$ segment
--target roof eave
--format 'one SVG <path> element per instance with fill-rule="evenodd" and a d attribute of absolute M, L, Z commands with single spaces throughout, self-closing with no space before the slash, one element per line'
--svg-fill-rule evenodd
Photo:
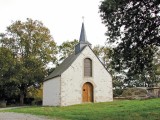
<path fill-rule="evenodd" d="M 60 77 L 62 75 L 57 75 L 55 76 L 50 78 L 44 79 L 44 81 L 42 82 L 44 82 L 57 77 Z"/>

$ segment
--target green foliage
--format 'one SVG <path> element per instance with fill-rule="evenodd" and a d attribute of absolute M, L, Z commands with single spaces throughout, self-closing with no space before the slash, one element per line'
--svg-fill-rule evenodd
<path fill-rule="evenodd" d="M 104 46 L 100 46 L 98 45 L 94 47 L 93 50 L 93 51 L 95 54 L 102 62 L 106 68 L 112 76 L 113 84 L 114 92 L 113 90 L 113 95 L 114 97 L 119 96 L 121 95 L 123 91 L 124 85 L 123 79 L 122 79 L 120 75 L 119 77 L 114 69 L 112 69 L 112 65 L 111 63 L 112 59 L 111 59 L 112 57 L 111 56 L 113 51 L 112 48 L 111 48 Z"/>
<path fill-rule="evenodd" d="M 119 76 L 116 75 L 116 73 L 112 73 L 113 75 L 112 74 L 112 79 L 113 83 L 112 81 L 113 85 L 113 97 L 117 97 L 121 95 L 125 87 L 123 79 Z"/>
<path fill-rule="evenodd" d="M 36 57 L 39 59 L 45 64 L 50 63 L 48 62 L 56 60 L 54 55 L 56 52 L 56 45 L 50 33 L 49 29 L 44 26 L 42 22 L 36 20 L 34 21 L 31 19 L 27 19 L 27 21 L 26 22 L 16 21 L 11 25 L 8 27 L 7 28 L 7 32 L 5 38 L 4 37 L 1 41 L 2 46 L 6 47 L 10 49 L 15 53 L 16 57 L 19 57 L 19 55 L 21 59 L 29 57 Z"/>
<path fill-rule="evenodd" d="M 24 22 L 20 21 L 16 21 L 10 25 L 7 29 L 7 33 L 1 35 L 0 43 L 2 47 L 9 49 L 13 53 L 13 57 L 15 60 L 15 65 L 13 65 L 16 71 L 14 74 L 14 78 L 16 81 L 16 86 L 18 87 L 19 91 L 21 104 L 23 104 L 23 100 L 26 95 L 27 90 L 29 86 L 38 86 L 43 80 L 47 72 L 46 71 L 46 67 L 49 62 L 55 62 L 56 58 L 57 48 L 55 43 L 50 33 L 49 29 L 44 26 L 42 22 L 35 20 L 35 21 L 31 19 L 26 19 L 28 20 Z"/>
<path fill-rule="evenodd" d="M 160 48 L 156 50 L 158 51 L 155 53 L 155 54 L 153 62 L 155 68 L 154 68 L 156 72 L 155 73 L 156 75 L 160 75 Z"/>
<path fill-rule="evenodd" d="M 122 101 L 117 101 L 105 103 L 100 103 L 76 105 L 64 107 L 31 107 L 21 108 L 9 110 L 6 110 L 10 112 L 27 113 L 37 115 L 42 115 L 53 118 L 53 119 L 72 120 L 157 120 L 159 119 L 160 109 L 160 99 L 152 99 L 148 100 L 136 100 L 128 101 L 130 100 Z"/>
<path fill-rule="evenodd" d="M 34 98 L 34 102 L 37 102 L 42 101 L 43 97 L 42 99 L 43 95 L 43 86 L 41 83 L 39 87 L 30 86 L 27 90 L 27 96 L 25 97 L 30 98 Z"/>
<path fill-rule="evenodd" d="M 8 73 L 6 72 L 10 71 L 8 70 L 12 68 L 9 68 L 14 64 L 14 60 L 12 51 L 9 50 L 9 49 L 2 47 L 0 47 L 0 59 L 1 57 L 0 62 L 0 79 L 3 79 L 4 77 L 8 77 L 4 75 Z"/>
<path fill-rule="evenodd" d="M 118 89 L 120 88 L 116 89 L 113 89 L 113 97 L 118 97 L 122 95 L 123 91 L 123 89 Z"/>
<path fill-rule="evenodd" d="M 157 46 L 160 46 L 160 36 L 159 32 L 160 18 L 159 12 L 160 14 L 160 6 L 159 8 L 160 2 L 157 0 L 147 0 L 143 1 L 139 0 L 138 1 L 132 0 L 103 0 L 100 7 L 101 16 L 104 24 L 106 25 L 108 29 L 106 34 L 108 38 L 107 42 L 113 45 L 117 44 L 116 45 L 113 49 L 112 58 L 112 68 L 113 68 L 117 71 L 122 74 L 124 74 L 127 76 L 125 80 L 126 82 L 132 86 L 137 86 L 137 80 L 138 82 L 140 86 L 152 86 L 154 82 L 151 80 L 155 81 L 155 75 L 154 66 L 153 62 L 154 56 L 157 50 Z"/>
<path fill-rule="evenodd" d="M 60 58 L 59 57 L 59 62 L 63 61 L 65 59 L 70 55 L 74 53 L 74 49 L 75 45 L 79 44 L 78 43 L 78 40 L 74 40 L 72 41 L 67 41 L 63 42 L 60 46 L 58 46 Z"/>
<path fill-rule="evenodd" d="M 110 57 L 112 50 L 111 52 L 111 48 L 104 46 L 102 46 L 98 45 L 94 47 L 93 50 L 93 51 L 97 57 L 101 60 L 105 67 L 109 69 L 110 67 Z"/>
<path fill-rule="evenodd" d="M 14 67 L 15 63 L 15 60 L 13 56 L 13 52 L 10 50 L 6 48 L 2 47 L 0 47 L 0 100 L 5 100 L 5 98 L 7 98 L 16 94 L 17 94 L 17 90 L 15 84 L 16 86 L 17 81 L 15 79 L 14 73 L 16 72 Z"/>

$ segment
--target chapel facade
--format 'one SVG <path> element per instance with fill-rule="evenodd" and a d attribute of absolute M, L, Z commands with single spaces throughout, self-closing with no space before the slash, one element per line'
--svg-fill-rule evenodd
<path fill-rule="evenodd" d="M 103 65 L 103 64 L 93 52 L 91 47 L 91 43 L 88 42 L 87 39 L 83 22 L 82 25 L 80 37 L 79 42 L 75 47 L 75 53 L 70 56 L 63 61 L 50 75 L 46 77 L 44 82 L 43 85 L 43 105 L 46 106 L 65 106 L 90 102 L 102 102 L 113 101 L 112 81 L 112 77 L 111 76 Z"/>

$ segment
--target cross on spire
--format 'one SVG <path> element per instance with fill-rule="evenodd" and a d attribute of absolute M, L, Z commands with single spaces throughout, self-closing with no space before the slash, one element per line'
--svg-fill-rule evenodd
<path fill-rule="evenodd" d="M 86 17 L 82 16 L 82 21 L 84 24 L 84 18 Z"/>

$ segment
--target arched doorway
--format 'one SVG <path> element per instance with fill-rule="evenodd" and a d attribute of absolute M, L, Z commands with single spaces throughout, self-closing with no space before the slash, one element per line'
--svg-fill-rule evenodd
<path fill-rule="evenodd" d="M 85 102 L 93 102 L 93 85 L 91 83 L 87 82 L 83 85 L 82 92 L 82 101 Z"/>

